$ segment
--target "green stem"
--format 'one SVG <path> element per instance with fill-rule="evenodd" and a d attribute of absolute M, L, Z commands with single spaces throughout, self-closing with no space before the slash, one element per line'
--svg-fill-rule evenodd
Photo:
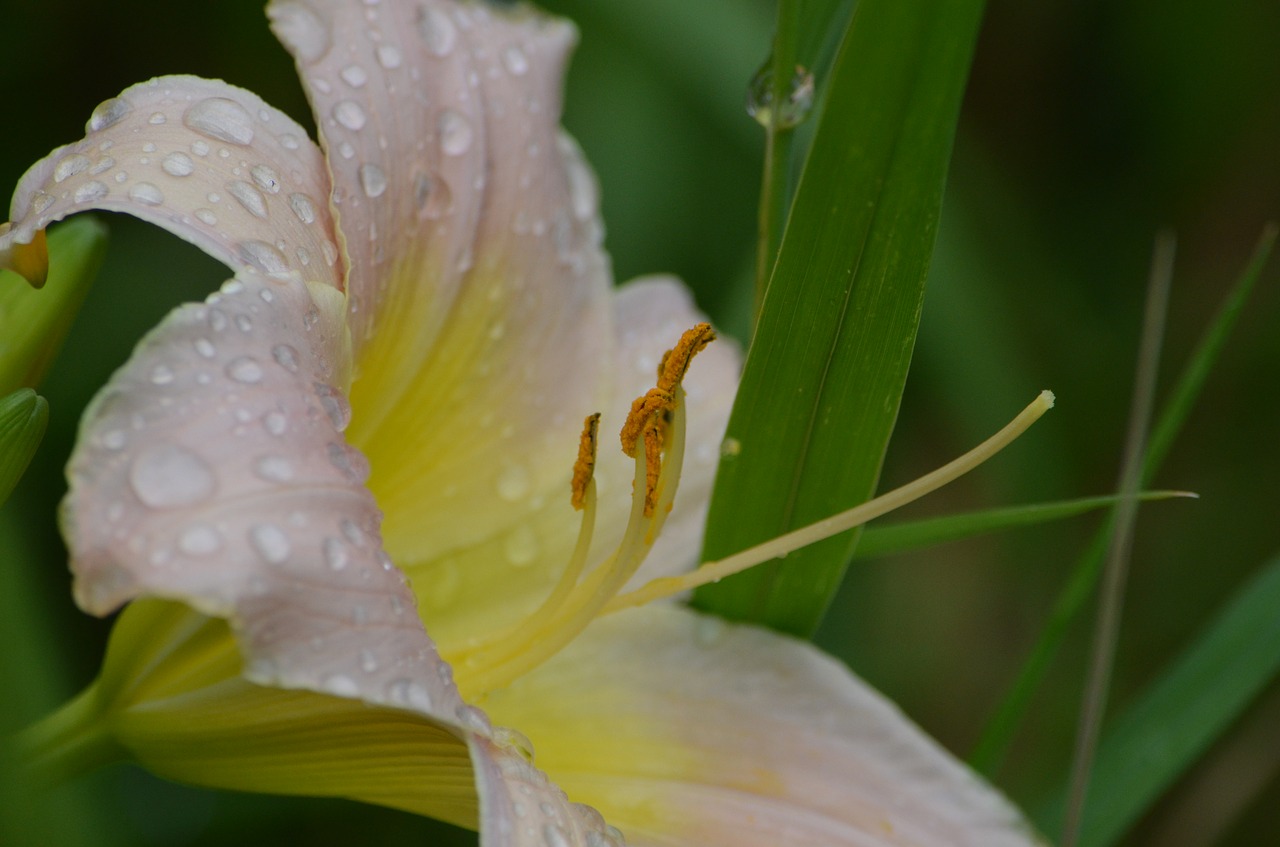
<path fill-rule="evenodd" d="M 790 93 L 790 87 L 796 64 L 798 0 L 779 0 L 777 23 L 770 65 L 772 70 L 770 118 L 765 127 L 766 137 L 758 227 L 757 259 L 754 313 L 758 316 L 778 252 L 790 202 L 789 186 L 791 154 L 794 132 L 780 121 L 779 116 Z"/>
<path fill-rule="evenodd" d="M 103 709 L 96 682 L 54 712 L 16 736 L 14 743 L 15 758 L 20 767 L 27 772 L 32 784 L 39 787 L 54 787 L 126 758 L 125 751 L 114 741 L 107 723 L 103 718 Z"/>

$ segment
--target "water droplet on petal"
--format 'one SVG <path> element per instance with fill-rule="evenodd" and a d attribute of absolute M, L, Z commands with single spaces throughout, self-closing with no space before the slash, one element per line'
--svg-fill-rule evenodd
<path fill-rule="evenodd" d="M 87 133 L 97 132 L 110 127 L 116 124 L 132 111 L 132 106 L 122 98 L 113 98 L 100 103 L 94 110 L 86 126 Z"/>
<path fill-rule="evenodd" d="M 345 396 L 337 389 L 330 385 L 317 382 L 314 387 L 322 407 L 334 428 L 339 432 L 344 431 L 350 423 L 351 415 L 351 408 Z"/>
<path fill-rule="evenodd" d="M 146 182 L 140 182 L 131 187 L 128 195 L 130 199 L 142 204 L 152 206 L 158 206 L 164 203 L 164 196 L 160 189 L 152 183 Z"/>
<path fill-rule="evenodd" d="M 309 196 L 303 193 L 294 193 L 289 195 L 288 200 L 291 208 L 300 221 L 306 224 L 311 224 L 317 219 L 313 202 Z"/>
<path fill-rule="evenodd" d="M 529 472 L 523 465 L 514 463 L 505 467 L 497 479 L 497 490 L 500 497 L 509 502 L 516 502 L 526 497 L 530 492 L 532 486 Z"/>
<path fill-rule="evenodd" d="M 281 39 L 305 61 L 314 62 L 323 57 L 330 49 L 330 35 L 328 27 L 312 10 L 298 2 L 274 3 L 271 9 L 275 29 Z"/>
<path fill-rule="evenodd" d="M 401 677 L 393 680 L 387 684 L 386 691 L 387 700 L 392 704 L 427 711 L 432 708 L 432 702 L 429 694 L 425 686 L 409 679 Z"/>
<path fill-rule="evenodd" d="M 543 828 L 543 840 L 546 847 L 573 847 L 565 831 L 558 825 L 551 823 L 546 823 Z"/>
<path fill-rule="evenodd" d="M 183 116 L 183 123 L 189 128 L 213 139 L 243 146 L 251 143 L 254 137 L 253 120 L 249 113 L 237 103 L 226 98 L 212 97 L 201 101 L 190 107 Z"/>
<path fill-rule="evenodd" d="M 263 426 L 272 436 L 282 436 L 287 430 L 288 422 L 287 417 L 283 412 L 273 411 L 265 414 L 263 418 Z"/>
<path fill-rule="evenodd" d="M 414 198 L 421 217 L 434 220 L 438 219 L 448 213 L 452 206 L 452 196 L 447 184 L 440 178 L 420 173 L 415 177 L 414 188 Z"/>
<path fill-rule="evenodd" d="M 198 354 L 204 358 L 209 359 L 213 358 L 216 354 L 216 348 L 207 338 L 197 338 L 193 344 Z"/>
<path fill-rule="evenodd" d="M 367 118 L 362 108 L 353 100 L 342 100 L 335 104 L 332 110 L 333 117 L 340 124 L 350 130 L 358 131 L 364 127 Z"/>
<path fill-rule="evenodd" d="M 445 12 L 434 6 L 423 7 L 419 6 L 417 20 L 418 30 L 428 49 L 438 57 L 448 56 L 457 42 L 457 32 L 456 28 Z"/>
<path fill-rule="evenodd" d="M 349 677 L 341 674 L 331 674 L 320 681 L 321 688 L 326 692 L 341 697 L 354 698 L 360 695 L 359 685 Z"/>
<path fill-rule="evenodd" d="M 334 571 L 341 571 L 347 566 L 349 559 L 347 552 L 341 541 L 332 537 L 326 537 L 322 543 L 322 550 L 324 558 L 329 568 Z"/>
<path fill-rule="evenodd" d="M 280 564 L 287 560 L 291 552 L 291 546 L 287 536 L 281 529 L 273 524 L 260 524 L 250 528 L 249 539 L 251 545 L 264 561 L 270 564 Z"/>
<path fill-rule="evenodd" d="M 202 502 L 213 494 L 216 484 L 212 469 L 204 460 L 190 451 L 176 445 L 162 444 L 147 449 L 138 455 L 130 469 L 130 485 L 141 502 L 152 508 L 178 508 Z"/>
<path fill-rule="evenodd" d="M 492 724 L 487 715 L 478 707 L 468 704 L 462 704 L 454 711 L 459 722 L 465 729 L 485 735 L 492 735 Z"/>
<path fill-rule="evenodd" d="M 519 76 L 523 75 L 529 70 L 529 62 L 524 52 L 517 46 L 512 45 L 505 49 L 503 53 L 503 61 L 508 71 L 514 75 Z"/>
<path fill-rule="evenodd" d="M 360 665 L 362 670 L 367 673 L 373 673 L 377 671 L 379 666 L 377 659 L 373 652 L 368 649 L 362 649 L 359 654 Z"/>
<path fill-rule="evenodd" d="M 399 49 L 392 45 L 382 45 L 377 48 L 376 54 L 378 61 L 382 67 L 389 70 L 393 70 L 400 67 L 403 61 L 402 55 Z"/>
<path fill-rule="evenodd" d="M 532 528 L 527 525 L 521 525 L 508 533 L 503 543 L 503 550 L 508 563 L 515 567 L 527 567 L 535 562 L 539 553 L 539 545 L 537 537 Z"/>
<path fill-rule="evenodd" d="M 798 64 L 788 84 L 785 100 L 775 115 L 773 105 L 773 64 L 770 56 L 749 82 L 746 104 L 746 112 L 767 129 L 772 125 L 779 129 L 791 129 L 801 123 L 808 115 L 813 103 L 815 83 L 813 74 Z"/>
<path fill-rule="evenodd" d="M 367 82 L 368 78 L 367 74 L 361 66 L 352 64 L 345 67 L 340 73 L 341 78 L 349 85 L 354 88 L 359 88 L 364 86 Z"/>
<path fill-rule="evenodd" d="M 367 163 L 360 166 L 359 171 L 359 179 L 364 192 L 371 199 L 381 196 L 387 188 L 387 179 L 383 171 L 375 164 Z"/>
<path fill-rule="evenodd" d="M 248 211 L 256 217 L 263 219 L 267 217 L 266 201 L 262 194 L 253 186 L 246 182 L 237 180 L 226 184 L 227 191 Z"/>
<path fill-rule="evenodd" d="M 445 109 L 440 115 L 438 120 L 441 148 L 446 155 L 460 155 L 466 152 L 472 144 L 473 132 L 471 125 L 463 115 L 451 109 Z"/>
<path fill-rule="evenodd" d="M 238 250 L 241 258 L 248 263 L 267 274 L 272 275 L 286 274 L 289 270 L 288 260 L 273 246 L 262 241 L 254 240 L 240 242 Z"/>
<path fill-rule="evenodd" d="M 88 169 L 91 163 L 87 156 L 77 154 L 66 157 L 59 161 L 54 170 L 54 183 L 60 183 L 71 177 Z"/>
<path fill-rule="evenodd" d="M 287 370 L 293 373 L 297 373 L 299 369 L 297 349 L 287 344 L 280 344 L 273 347 L 272 354 L 276 362 Z"/>
<path fill-rule="evenodd" d="M 208 226 L 216 226 L 218 222 L 217 216 L 209 209 L 202 208 L 195 210 L 194 214 L 197 219 Z"/>
<path fill-rule="evenodd" d="M 187 154 L 175 151 L 166 155 L 162 161 L 161 167 L 167 174 L 177 177 L 189 176 L 194 170 L 194 162 Z"/>
<path fill-rule="evenodd" d="M 720 449 L 721 456 L 725 458 L 731 458 L 740 455 L 742 448 L 741 442 L 736 438 L 730 437 L 726 437 L 721 444 Z"/>
<path fill-rule="evenodd" d="M 75 203 L 90 203 L 95 202 L 107 196 L 109 192 L 107 186 L 101 182 L 96 180 L 91 180 L 79 186 L 75 191 L 73 196 Z"/>
<path fill-rule="evenodd" d="M 158 364 L 152 370 L 150 380 L 154 385 L 166 385 L 172 383 L 175 377 L 174 371 L 165 364 Z"/>
<path fill-rule="evenodd" d="M 253 181 L 259 187 L 271 194 L 277 194 L 281 189 L 280 179 L 276 171 L 267 165 L 263 164 L 258 164 L 251 169 L 250 174 Z"/>
<path fill-rule="evenodd" d="M 264 480 L 270 482 L 283 483 L 292 480 L 294 476 L 294 468 L 292 462 L 282 456 L 263 456 L 258 459 L 254 466 L 255 473 Z"/>
<path fill-rule="evenodd" d="M 260 382 L 263 377 L 263 371 L 261 366 L 253 357 L 243 356 L 231 361 L 226 367 L 226 372 L 229 377 L 238 382 L 249 384 Z"/>
<path fill-rule="evenodd" d="M 185 530 L 179 538 L 178 546 L 181 551 L 189 555 L 208 555 L 218 551 L 223 543 L 221 534 L 213 527 L 206 524 L 195 524 Z"/>
<path fill-rule="evenodd" d="M 351 544 L 359 548 L 365 547 L 366 538 L 364 533 L 356 523 L 349 518 L 344 518 L 340 523 L 340 527 L 343 534 Z"/>

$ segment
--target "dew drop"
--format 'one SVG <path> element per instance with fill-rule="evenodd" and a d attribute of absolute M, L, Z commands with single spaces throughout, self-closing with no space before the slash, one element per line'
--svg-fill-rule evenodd
<path fill-rule="evenodd" d="M 539 546 L 537 537 L 531 527 L 527 525 L 520 525 L 508 534 L 503 543 L 503 550 L 508 563 L 515 567 L 526 567 L 534 563 L 539 553 Z"/>
<path fill-rule="evenodd" d="M 247 334 L 252 331 L 252 322 L 248 315 L 242 314 L 238 314 L 234 316 L 233 321 L 238 329 L 242 332 Z"/>
<path fill-rule="evenodd" d="M 226 98 L 212 97 L 201 101 L 187 109 L 183 117 L 183 123 L 189 128 L 210 138 L 242 146 L 251 144 L 254 137 L 253 121 L 249 113 L 237 103 Z"/>
<path fill-rule="evenodd" d="M 216 226 L 218 222 L 217 216 L 209 209 L 202 208 L 197 210 L 193 213 L 197 219 L 208 226 Z"/>
<path fill-rule="evenodd" d="M 341 571 L 347 566 L 349 559 L 346 549 L 338 539 L 331 537 L 326 537 L 322 543 L 322 550 L 325 561 L 329 568 L 334 571 Z"/>
<path fill-rule="evenodd" d="M 152 125 L 162 125 L 167 122 L 167 118 L 163 112 L 153 112 L 148 119 L 148 123 Z"/>
<path fill-rule="evenodd" d="M 263 418 L 263 425 L 267 432 L 274 436 L 281 436 L 287 431 L 288 423 L 287 417 L 283 412 L 277 411 L 273 411 L 265 414 Z"/>
<path fill-rule="evenodd" d="M 546 823 L 543 828 L 543 840 L 546 847 L 572 847 L 567 835 L 561 827 L 553 823 Z"/>
<path fill-rule="evenodd" d="M 394 705 L 410 707 L 423 711 L 429 711 L 432 707 L 432 700 L 425 686 L 407 678 L 401 677 L 393 680 L 387 684 L 386 691 L 387 700 Z"/>
<path fill-rule="evenodd" d="M 74 193 L 73 198 L 76 203 L 90 203 L 95 202 L 107 196 L 108 192 L 107 186 L 101 182 L 96 180 L 91 180 L 79 186 Z"/>
<path fill-rule="evenodd" d="M 239 254 L 242 259 L 259 270 L 271 275 L 286 274 L 289 270 L 288 260 L 273 246 L 265 242 L 256 240 L 249 240 L 240 243 L 238 249 Z"/>
<path fill-rule="evenodd" d="M 254 358 L 247 356 L 242 356 L 231 361 L 226 367 L 226 374 L 235 381 L 247 384 L 259 383 L 263 377 L 263 371 L 261 366 Z"/>
<path fill-rule="evenodd" d="M 287 560 L 291 551 L 290 543 L 285 533 L 278 527 L 273 524 L 258 524 L 251 528 L 249 535 L 249 540 L 251 545 L 264 561 L 270 564 L 280 564 Z"/>
<path fill-rule="evenodd" d="M 116 163 L 114 159 L 110 156 L 104 156 L 90 169 L 89 173 L 93 175 L 100 175 L 110 170 Z"/>
<path fill-rule="evenodd" d="M 325 692 L 338 696 L 350 698 L 356 698 L 360 693 L 359 685 L 349 677 L 341 674 L 331 674 L 322 679 L 320 683 L 321 687 Z"/>
<path fill-rule="evenodd" d="M 344 518 L 340 523 L 340 528 L 343 534 L 351 544 L 359 548 L 365 547 L 366 538 L 364 533 L 356 523 L 349 518 Z"/>
<path fill-rule="evenodd" d="M 270 194 L 276 194 L 280 192 L 281 188 L 280 180 L 276 171 L 268 165 L 262 164 L 258 164 L 253 167 L 250 172 L 251 177 L 254 183 L 259 187 Z"/>
<path fill-rule="evenodd" d="M 798 64 L 788 84 L 785 100 L 776 113 L 773 107 L 773 64 L 771 56 L 755 74 L 749 84 L 746 102 L 746 112 L 765 128 L 772 126 L 778 129 L 790 129 L 803 122 L 812 107 L 815 84 L 813 74 Z"/>
<path fill-rule="evenodd" d="M 77 154 L 66 157 L 59 161 L 54 170 L 54 182 L 59 183 L 88 169 L 91 161 L 84 155 Z"/>
<path fill-rule="evenodd" d="M 188 176 L 194 172 L 194 162 L 187 154 L 175 151 L 166 155 L 160 164 L 163 171 L 171 176 L 180 177 Z"/>
<path fill-rule="evenodd" d="M 519 76 L 523 75 L 529 70 L 529 62 L 524 52 L 517 46 L 512 45 L 506 48 L 503 53 L 503 61 L 508 71 L 514 75 Z"/>
<path fill-rule="evenodd" d="M 164 196 L 160 189 L 155 185 L 149 182 L 140 182 L 132 186 L 128 194 L 129 198 L 139 203 L 150 206 L 158 206 L 164 203 Z"/>
<path fill-rule="evenodd" d="M 227 184 L 226 189 L 246 210 L 256 217 L 263 219 L 267 217 L 266 201 L 262 194 L 252 185 L 243 181 L 236 180 Z"/>
<path fill-rule="evenodd" d="M 32 207 L 36 215 L 42 214 L 56 202 L 56 198 L 52 195 L 42 192 L 38 192 L 33 200 Z"/>
<path fill-rule="evenodd" d="M 300 221 L 306 224 L 310 224 L 314 222 L 316 218 L 315 208 L 312 200 L 306 193 L 294 193 L 289 195 L 288 201 L 291 208 Z"/>
<path fill-rule="evenodd" d="M 723 458 L 731 458 L 740 455 L 742 448 L 741 442 L 737 438 L 727 437 L 722 442 L 720 448 L 720 453 Z"/>
<path fill-rule="evenodd" d="M 214 493 L 215 481 L 212 469 L 202 458 L 184 448 L 169 444 L 162 444 L 144 450 L 134 461 L 130 469 L 130 485 L 141 502 L 152 508 L 178 508 L 202 502 Z"/>
<path fill-rule="evenodd" d="M 457 41 L 457 30 L 445 12 L 434 6 L 423 7 L 419 6 L 417 20 L 418 30 L 428 49 L 438 57 L 447 56 L 453 49 Z"/>
<path fill-rule="evenodd" d="M 380 167 L 371 163 L 367 163 L 360 166 L 359 171 L 359 179 L 363 190 L 367 197 L 372 199 L 381 196 L 385 191 L 388 184 L 386 176 Z"/>
<path fill-rule="evenodd" d="M 272 13 L 276 31 L 284 42 L 297 52 L 304 61 L 315 62 L 326 54 L 330 47 L 330 32 L 324 22 L 310 9 L 301 3 L 295 2 L 273 4 Z"/>
<path fill-rule="evenodd" d="M 202 157 L 207 156 L 210 151 L 209 145 L 204 140 L 196 140 L 191 143 L 190 148 L 193 153 Z"/>
<path fill-rule="evenodd" d="M 365 126 L 367 119 L 363 109 L 353 100 L 341 100 L 333 106 L 332 113 L 334 119 L 343 126 L 353 131 L 358 131 Z"/>
<path fill-rule="evenodd" d="M 186 529 L 179 538 L 178 546 L 181 551 L 190 555 L 208 555 L 218 551 L 221 547 L 223 542 L 221 534 L 213 527 L 206 524 L 195 524 Z"/>
<path fill-rule="evenodd" d="M 300 144 L 296 136 L 290 133 L 280 134 L 278 138 L 280 145 L 287 150 L 299 150 Z"/>
<path fill-rule="evenodd" d="M 352 64 L 345 67 L 340 73 L 341 78 L 349 85 L 354 88 L 359 88 L 364 86 L 367 82 L 368 78 L 367 74 L 361 66 Z"/>
<path fill-rule="evenodd" d="M 468 704 L 461 704 L 455 711 L 455 715 L 464 728 L 474 732 L 486 735 L 492 735 L 492 724 L 487 715 L 478 707 Z"/>
<path fill-rule="evenodd" d="M 340 391 L 332 386 L 322 383 L 316 383 L 314 387 L 322 408 L 333 426 L 339 432 L 344 431 L 350 423 L 351 415 L 351 409 L 348 401 Z"/>
<path fill-rule="evenodd" d="M 499 497 L 508 502 L 516 502 L 528 496 L 532 487 L 530 474 L 524 465 L 514 463 L 506 466 L 498 476 L 496 486 Z"/>
<path fill-rule="evenodd" d="M 299 369 L 297 349 L 287 344 L 279 344 L 272 348 L 272 354 L 275 361 L 287 370 L 293 373 L 297 373 Z"/>
<path fill-rule="evenodd" d="M 150 377 L 151 384 L 160 385 L 166 385 L 172 383 L 175 377 L 173 370 L 165 364 L 160 364 L 153 367 Z"/>
<path fill-rule="evenodd" d="M 442 217 L 449 212 L 452 206 L 452 194 L 444 180 L 438 177 L 434 177 L 419 173 L 415 179 L 414 186 L 414 198 L 421 217 L 434 220 Z"/>
<path fill-rule="evenodd" d="M 403 59 L 402 55 L 399 49 L 392 45 L 382 45 L 377 48 L 376 54 L 379 62 L 383 68 L 390 70 L 398 68 L 402 65 Z"/>
<path fill-rule="evenodd" d="M 379 665 L 376 657 L 372 651 L 366 648 L 361 650 L 359 654 L 359 659 L 361 668 L 364 672 L 372 674 L 378 670 Z"/>
<path fill-rule="evenodd" d="M 254 472 L 262 479 L 269 482 L 282 483 L 292 480 L 294 476 L 294 468 L 292 462 L 282 456 L 264 456 L 255 461 Z"/>
<path fill-rule="evenodd" d="M 94 109 L 86 126 L 87 132 L 98 132 L 119 123 L 122 119 L 132 111 L 132 106 L 122 98 L 112 98 L 101 103 Z"/>
<path fill-rule="evenodd" d="M 216 349 L 212 342 L 205 338 L 197 338 L 193 345 L 198 354 L 204 358 L 211 359 L 216 355 Z"/>
<path fill-rule="evenodd" d="M 469 149 L 473 138 L 473 130 L 466 118 L 459 113 L 451 109 L 445 109 L 440 115 L 438 120 L 441 148 L 445 154 L 454 156 L 463 154 Z"/>

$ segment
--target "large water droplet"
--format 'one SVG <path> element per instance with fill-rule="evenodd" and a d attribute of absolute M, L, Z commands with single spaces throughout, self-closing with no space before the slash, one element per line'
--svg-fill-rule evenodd
<path fill-rule="evenodd" d="M 273 524 L 260 524 L 250 528 L 249 539 L 251 545 L 264 561 L 270 564 L 280 564 L 287 560 L 291 551 L 291 546 L 287 535 L 278 527 Z"/>
<path fill-rule="evenodd" d="M 125 100 L 121 98 L 112 98 L 101 103 L 94 109 L 86 126 L 87 132 L 98 132 L 116 124 L 132 111 L 132 106 Z"/>
<path fill-rule="evenodd" d="M 162 444 L 144 450 L 134 461 L 130 471 L 130 485 L 141 502 L 152 508 L 178 508 L 202 502 L 212 495 L 216 484 L 212 469 L 203 459 L 187 449 L 172 444 Z"/>
<path fill-rule="evenodd" d="M 281 456 L 268 455 L 261 457 L 255 462 L 254 471 L 263 480 L 276 483 L 284 483 L 294 479 L 294 467 L 291 461 Z"/>
<path fill-rule="evenodd" d="M 773 77 L 772 57 L 760 67 L 749 83 L 746 104 L 746 112 L 767 128 L 772 126 L 777 129 L 792 129 L 806 118 L 812 106 L 815 86 L 813 74 L 798 64 L 787 86 L 786 95 L 780 108 L 775 111 L 773 107 Z"/>
<path fill-rule="evenodd" d="M 153 206 L 158 206 L 164 204 L 164 196 L 160 189 L 154 184 L 147 182 L 140 182 L 132 186 L 128 194 L 129 198 L 144 205 Z"/>
<path fill-rule="evenodd" d="M 213 97 L 201 101 L 190 107 L 183 116 L 183 122 L 188 128 L 214 139 L 243 146 L 251 143 L 254 137 L 253 120 L 249 113 L 237 103 L 225 98 Z"/>
<path fill-rule="evenodd" d="M 237 180 L 226 184 L 227 191 L 248 211 L 256 217 L 263 219 L 267 218 L 267 211 L 265 198 L 256 188 L 247 182 Z"/>
<path fill-rule="evenodd" d="M 286 274 L 289 270 L 288 260 L 273 246 L 265 242 L 256 240 L 249 240 L 240 243 L 238 250 L 240 257 L 248 263 L 267 274 L 272 275 Z"/>
<path fill-rule="evenodd" d="M 194 170 L 194 162 L 187 154 L 175 151 L 166 155 L 160 164 L 163 171 L 171 176 L 180 177 L 189 176 Z"/>
<path fill-rule="evenodd" d="M 527 525 L 521 525 L 508 533 L 503 543 L 503 551 L 508 563 L 515 567 L 527 567 L 535 562 L 539 553 L 539 545 L 537 537 L 532 528 Z"/>
<path fill-rule="evenodd" d="M 254 358 L 247 356 L 242 356 L 231 361 L 226 367 L 226 372 L 229 377 L 238 382 L 249 384 L 260 382 L 264 375 L 262 367 Z"/>
<path fill-rule="evenodd" d="M 509 502 L 516 502 L 526 497 L 530 492 L 532 485 L 529 472 L 524 465 L 514 463 L 505 467 L 498 476 L 496 484 L 498 494 L 503 499 Z"/>
<path fill-rule="evenodd" d="M 306 224 L 310 224 L 314 222 L 316 218 L 316 214 L 314 204 L 310 197 L 303 193 L 294 193 L 289 195 L 288 201 L 291 208 L 300 221 Z"/>
<path fill-rule="evenodd" d="M 311 9 L 298 2 L 273 3 L 271 10 L 276 30 L 282 41 L 291 47 L 304 61 L 313 62 L 323 57 L 330 49 L 330 35 L 328 27 Z"/>
<path fill-rule="evenodd" d="M 189 555 L 209 555 L 218 551 L 221 547 L 223 542 L 221 534 L 212 526 L 205 524 L 195 524 L 185 530 L 179 538 L 178 546 L 181 551 Z"/>
<path fill-rule="evenodd" d="M 90 203 L 95 202 L 107 196 L 109 191 L 106 185 L 99 181 L 95 180 L 91 180 L 79 186 L 74 193 L 73 198 L 76 203 Z"/>
<path fill-rule="evenodd" d="M 91 163 L 87 156 L 77 154 L 66 157 L 59 161 L 54 170 L 54 183 L 60 183 L 71 177 L 88 169 Z"/>
<path fill-rule="evenodd" d="M 291 373 L 297 373 L 299 369 L 298 356 L 297 349 L 287 344 L 278 344 L 272 348 L 272 355 L 275 361 Z"/>
<path fill-rule="evenodd" d="M 340 432 L 344 431 L 350 423 L 351 415 L 350 405 L 345 396 L 333 386 L 322 383 L 315 383 L 314 389 L 327 416 L 336 430 Z"/>
<path fill-rule="evenodd" d="M 270 194 L 277 194 L 281 189 L 281 185 L 279 177 L 276 171 L 268 165 L 263 164 L 259 164 L 252 167 L 250 174 L 253 181 L 257 186 Z"/>
<path fill-rule="evenodd" d="M 441 148 L 446 155 L 461 155 L 469 149 L 473 138 L 473 130 L 467 119 L 459 113 L 451 109 L 445 109 L 440 115 L 438 121 Z"/>
<path fill-rule="evenodd" d="M 437 56 L 442 57 L 447 56 L 453 49 L 457 41 L 457 29 L 444 11 L 434 6 L 419 6 L 417 22 L 419 33 L 430 51 Z"/>
<path fill-rule="evenodd" d="M 332 111 L 333 118 L 341 125 L 353 131 L 358 131 L 363 128 L 367 120 L 364 110 L 353 100 L 342 100 L 335 104 Z"/>
<path fill-rule="evenodd" d="M 388 184 L 386 176 L 380 167 L 372 163 L 367 163 L 360 166 L 358 173 L 363 192 L 371 199 L 381 196 L 385 191 Z"/>

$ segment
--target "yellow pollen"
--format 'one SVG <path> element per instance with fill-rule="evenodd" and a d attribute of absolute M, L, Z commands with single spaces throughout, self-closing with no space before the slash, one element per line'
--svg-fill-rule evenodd
<path fill-rule="evenodd" d="M 620 439 L 623 451 L 628 457 L 635 458 L 640 440 L 644 442 L 646 477 L 644 513 L 646 517 L 652 516 L 657 500 L 658 483 L 661 473 L 661 456 L 667 445 L 667 434 L 675 402 L 675 396 L 694 356 L 716 338 L 715 333 L 710 324 L 703 322 L 684 332 L 676 346 L 664 354 L 658 368 L 658 381 L 656 386 L 634 401 L 620 434 Z"/>
<path fill-rule="evenodd" d="M 586 417 L 580 439 L 578 455 L 574 465 L 571 483 L 571 505 L 577 511 L 582 511 L 586 503 L 588 485 L 592 481 L 597 451 L 599 422 L 602 415 L 598 412 Z"/>

